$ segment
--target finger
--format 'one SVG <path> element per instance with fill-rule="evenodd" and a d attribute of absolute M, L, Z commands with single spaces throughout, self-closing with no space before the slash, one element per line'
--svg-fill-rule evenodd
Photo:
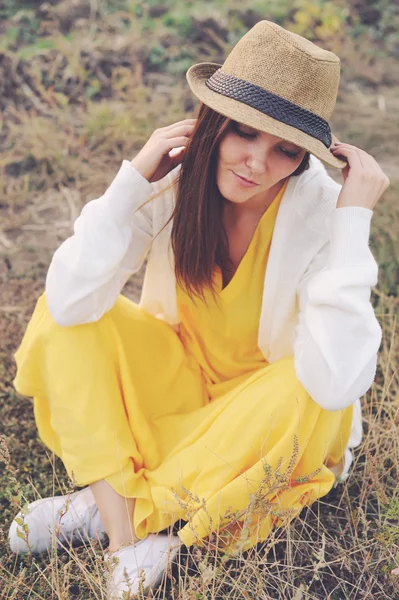
<path fill-rule="evenodd" d="M 193 124 L 186 124 L 178 127 L 173 127 L 172 129 L 165 131 L 164 129 L 163 133 L 163 137 L 169 138 L 168 137 L 172 136 L 176 137 L 178 135 L 191 135 L 194 129 L 195 125 Z"/>
<path fill-rule="evenodd" d="M 350 148 L 340 145 L 332 149 L 332 151 L 335 156 L 339 156 L 340 154 L 348 160 L 349 166 L 351 168 L 359 169 L 360 170 L 364 168 L 360 158 L 358 154 L 354 148 Z"/>
<path fill-rule="evenodd" d="M 354 150 L 352 152 L 357 150 L 356 154 L 361 158 L 362 167 L 365 173 L 373 178 L 377 179 L 381 179 L 381 185 L 384 192 L 389 186 L 389 180 L 386 175 L 382 170 L 380 166 L 373 156 L 362 150 L 348 144 L 347 146 Z M 334 154 L 338 154 L 340 146 L 339 146 Z M 354 164 L 350 162 L 350 168 Z M 345 172 L 344 177 L 345 179 Z"/>
<path fill-rule="evenodd" d="M 173 123 L 164 127 L 158 128 L 163 131 L 167 131 L 172 130 L 177 127 L 181 127 L 194 126 L 196 123 L 197 119 L 193 119 L 189 118 L 184 120 Z"/>
<path fill-rule="evenodd" d="M 186 146 L 190 138 L 183 136 L 180 137 L 168 138 L 163 138 L 160 143 L 162 143 L 165 152 L 170 152 L 172 149 L 183 146 Z"/>
<path fill-rule="evenodd" d="M 369 155 L 363 150 L 357 147 L 350 144 L 344 143 L 340 143 L 337 148 L 340 148 L 345 147 L 349 149 L 356 153 L 359 158 L 361 164 L 364 170 L 365 169 L 367 168 L 368 161 L 367 158 Z"/>
<path fill-rule="evenodd" d="M 186 146 L 182 146 L 173 148 L 169 151 L 169 155 L 171 158 L 178 157 L 186 148 Z"/>
<path fill-rule="evenodd" d="M 338 148 L 344 145 L 357 151 L 364 169 L 370 174 L 375 173 L 376 176 L 386 177 L 385 173 L 382 170 L 379 164 L 374 157 L 365 151 L 354 146 L 349 144 L 343 143 L 338 144 Z"/>

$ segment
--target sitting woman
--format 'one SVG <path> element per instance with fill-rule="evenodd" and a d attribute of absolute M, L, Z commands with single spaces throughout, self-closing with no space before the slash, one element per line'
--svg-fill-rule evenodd
<path fill-rule="evenodd" d="M 146 590 L 156 585 L 180 548 L 216 539 L 227 551 L 246 550 L 269 536 L 271 529 L 288 521 L 347 476 L 354 448 L 362 437 L 360 400 L 374 380 L 382 331 L 370 302 L 371 287 L 377 283 L 378 267 L 368 245 L 373 209 L 390 182 L 372 156 L 348 143 L 338 143 L 328 124 L 335 105 L 340 75 L 339 57 L 273 23 L 261 20 L 236 44 L 223 65 L 201 62 L 187 71 L 188 85 L 201 102 L 197 116 L 157 129 L 133 160 L 124 160 L 113 182 L 101 197 L 86 203 L 74 225 L 74 232 L 55 252 L 47 275 L 45 292 L 40 296 L 16 355 L 15 390 L 34 399 L 34 414 L 41 440 L 62 460 L 70 477 L 82 489 L 69 496 L 69 508 L 55 524 L 51 515 L 67 501 L 64 495 L 33 502 L 24 518 L 30 533 L 26 541 L 19 536 L 17 520 L 10 525 L 10 545 L 16 553 L 49 549 L 57 527 L 57 543 L 108 534 L 109 546 L 104 556 L 106 565 L 117 562 L 108 579 L 108 598 L 120 598 L 128 588 L 122 572 L 126 569 L 136 593 L 140 574 L 144 569 Z M 120 294 L 127 281 L 148 258 L 140 304 Z M 343 186 L 331 179 L 321 161 L 343 171 Z M 174 535 L 164 532 L 179 520 L 186 522 Z"/>

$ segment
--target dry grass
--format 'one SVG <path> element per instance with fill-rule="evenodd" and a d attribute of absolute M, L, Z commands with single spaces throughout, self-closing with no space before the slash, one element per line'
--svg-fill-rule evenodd
<path fill-rule="evenodd" d="M 50 46 L 16 45 L 16 49 L 3 51 L 1 63 L 3 102 L 0 215 L 0 374 L 1 438 L 0 507 L 0 598 L 18 600 L 28 598 L 104 598 L 102 574 L 102 549 L 98 542 L 40 556 L 15 558 L 9 551 L 6 537 L 11 520 L 24 503 L 40 497 L 64 494 L 74 489 L 59 458 L 50 455 L 37 437 L 30 400 L 17 394 L 12 385 L 15 374 L 14 354 L 44 283 L 52 253 L 72 231 L 72 225 L 85 203 L 101 194 L 125 158 L 133 157 L 155 128 L 191 115 L 194 100 L 184 80 L 184 62 L 221 62 L 227 41 L 225 31 L 236 32 L 240 25 L 237 15 L 226 20 L 226 9 L 218 2 L 218 22 L 212 22 L 208 7 L 202 16 L 197 6 L 183 45 L 181 27 L 188 27 L 181 13 L 175 11 L 172 27 L 148 15 L 155 25 L 144 32 L 129 12 L 96 15 L 100 3 L 58 3 L 40 20 Z M 399 180 L 397 142 L 399 135 L 399 86 L 392 81 L 391 59 L 368 63 L 368 72 L 350 42 L 340 41 L 336 48 L 346 62 L 333 127 L 339 138 L 364 148 L 378 160 L 391 179 L 391 186 L 378 204 L 372 223 L 371 245 L 380 268 L 378 285 L 372 292 L 372 302 L 384 333 L 375 383 L 362 400 L 365 433 L 361 446 L 355 450 L 350 479 L 304 510 L 299 517 L 272 532 L 269 540 L 233 557 L 216 550 L 222 541 L 214 535 L 204 547 L 183 548 L 180 557 L 153 597 L 183 600 L 215 599 L 371 599 L 399 598 L 399 576 L 391 573 L 399 564 L 399 508 L 398 485 L 399 443 L 397 414 L 399 385 L 397 369 L 398 355 L 399 239 Z M 142 272 L 128 282 L 123 293 L 138 301 Z M 157 60 L 161 62 L 160 40 L 169 66 L 157 68 Z M 249 12 L 244 15 L 247 25 L 253 17 Z M 169 69 L 175 56 L 175 71 Z"/>

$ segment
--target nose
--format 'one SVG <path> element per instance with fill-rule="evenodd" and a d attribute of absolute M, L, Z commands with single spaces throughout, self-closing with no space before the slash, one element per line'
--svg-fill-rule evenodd
<path fill-rule="evenodd" d="M 270 161 L 270 157 L 272 148 L 259 145 L 254 145 L 249 154 L 247 158 L 246 164 L 249 169 L 253 175 L 253 179 L 255 179 L 267 171 L 268 165 Z"/>

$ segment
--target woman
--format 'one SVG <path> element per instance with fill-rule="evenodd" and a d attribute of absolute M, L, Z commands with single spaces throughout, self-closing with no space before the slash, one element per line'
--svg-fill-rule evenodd
<path fill-rule="evenodd" d="M 157 129 L 132 161 L 125 160 L 111 185 L 101 197 L 86 204 L 74 225 L 74 234 L 56 250 L 48 271 L 45 292 L 39 299 L 15 358 L 18 369 L 14 384 L 18 392 L 33 397 L 36 422 L 41 440 L 62 459 L 69 474 L 83 490 L 74 493 L 58 527 L 59 538 L 93 537 L 106 531 L 111 542 L 104 559 L 112 568 L 108 588 L 109 598 L 122 598 L 124 567 L 136 592 L 141 568 L 145 574 L 145 589 L 155 585 L 183 542 L 187 547 L 217 533 L 219 542 L 229 550 L 246 549 L 267 538 L 272 528 L 297 515 L 304 506 L 327 494 L 337 480 L 347 477 L 352 448 L 361 439 L 360 398 L 374 380 L 381 330 L 370 302 L 370 289 L 377 281 L 378 267 L 368 245 L 371 218 L 377 202 L 390 182 L 371 155 L 332 136 L 328 123 L 336 103 L 340 66 L 337 56 L 273 23 L 261 20 L 237 43 L 223 65 L 200 63 L 187 71 L 189 87 L 201 101 L 198 117 Z M 49 548 L 54 527 L 50 513 L 67 502 L 63 496 L 36 501 L 26 516 L 32 552 Z M 125 283 L 149 257 L 139 306 L 120 294 Z M 9 542 L 16 553 L 29 550 L 12 523 Z M 320 160 L 343 170 L 343 187 L 330 178 Z M 156 535 L 180 519 L 187 521 L 176 536 Z"/>

